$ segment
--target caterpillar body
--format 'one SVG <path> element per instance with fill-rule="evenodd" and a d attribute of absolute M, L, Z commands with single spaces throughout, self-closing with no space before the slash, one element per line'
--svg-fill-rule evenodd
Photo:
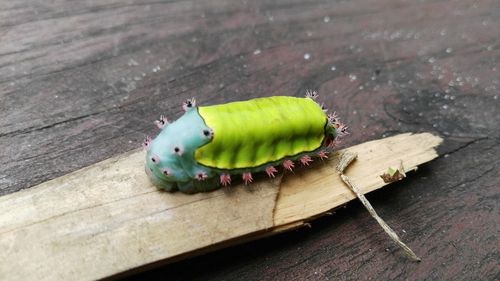
<path fill-rule="evenodd" d="M 253 181 L 252 173 L 264 172 L 270 177 L 274 177 L 278 166 L 291 171 L 297 163 L 308 166 L 314 156 L 324 159 L 343 135 L 347 134 L 347 127 L 340 123 L 335 113 L 327 114 L 325 109 L 315 101 L 317 97 L 316 92 L 308 92 L 304 98 L 277 96 L 210 106 L 197 107 L 194 98 L 183 103 L 185 114 L 171 124 L 163 115 L 155 122 L 161 130 L 160 134 L 154 139 L 147 137 L 143 144 L 147 151 L 145 169 L 152 182 L 158 187 L 170 191 L 180 190 L 185 193 L 205 192 L 231 184 L 231 179 L 238 174 L 247 185 Z"/>

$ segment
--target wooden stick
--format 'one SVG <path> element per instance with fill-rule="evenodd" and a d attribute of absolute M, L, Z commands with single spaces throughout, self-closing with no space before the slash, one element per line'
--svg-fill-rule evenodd
<path fill-rule="evenodd" d="M 208 193 L 191 195 L 161 192 L 151 185 L 143 170 L 144 151 L 132 151 L 20 192 L 0 197 L 0 277 L 11 280 L 88 280 L 102 278 L 188 257 L 200 253 L 302 226 L 308 221 L 355 198 L 354 194 L 340 180 L 334 169 L 338 162 L 337 157 L 323 163 L 319 161 L 310 169 L 301 169 L 274 180 L 262 179 L 250 186 L 235 186 Z M 349 167 L 349 177 L 354 180 L 363 194 L 386 185 L 379 176 L 390 166 L 397 165 L 401 159 L 409 170 L 438 156 L 434 149 L 442 140 L 430 134 L 403 134 L 350 147 L 349 151 L 359 154 L 358 160 Z"/>

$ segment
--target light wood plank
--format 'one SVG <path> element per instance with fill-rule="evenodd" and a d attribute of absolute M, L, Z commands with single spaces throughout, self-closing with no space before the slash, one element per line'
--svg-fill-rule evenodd
<path fill-rule="evenodd" d="M 340 181 L 334 171 L 335 159 L 315 165 L 312 169 L 303 169 L 273 181 L 261 180 L 248 187 L 238 186 L 209 193 L 192 195 L 160 192 L 150 184 L 143 170 L 144 152 L 132 151 L 23 191 L 0 197 L 0 277 L 12 280 L 69 280 L 73 279 L 88 280 L 107 277 L 160 261 L 165 262 L 297 227 L 306 221 L 353 199 L 353 195 Z M 436 157 L 435 147 L 441 142 L 441 138 L 425 133 L 415 135 L 407 134 L 365 143 L 348 149 L 359 153 L 359 159 L 346 172 L 366 193 L 386 185 L 378 176 L 390 166 L 397 166 L 401 159 L 407 171 Z"/>

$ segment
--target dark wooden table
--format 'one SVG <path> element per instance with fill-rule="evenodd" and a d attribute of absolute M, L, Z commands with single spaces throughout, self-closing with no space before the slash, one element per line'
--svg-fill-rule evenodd
<path fill-rule="evenodd" d="M 345 146 L 399 133 L 429 131 L 444 137 L 439 159 L 422 167 L 405 180 L 368 196 L 379 213 L 424 260 L 420 263 L 408 262 L 357 201 L 332 215 L 313 222 L 312 227 L 249 243 L 155 269 L 129 278 L 140 280 L 170 279 L 241 280 L 491 280 L 500 278 L 500 207 L 500 99 L 500 2 L 496 0 L 474 1 L 397 1 L 393 0 L 327 1 L 132 1 L 4 1 L 0 3 L 0 195 L 18 191 L 138 147 L 145 135 L 156 133 L 153 122 L 161 113 L 176 119 L 181 113 L 180 101 L 193 96 L 204 105 L 272 95 L 303 95 L 306 89 L 319 90 L 322 100 L 349 124 L 352 134 L 343 142 Z"/>

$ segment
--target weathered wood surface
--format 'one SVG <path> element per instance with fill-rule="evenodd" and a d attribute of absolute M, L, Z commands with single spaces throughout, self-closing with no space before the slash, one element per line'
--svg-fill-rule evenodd
<path fill-rule="evenodd" d="M 171 194 L 157 190 L 150 182 L 143 170 L 145 153 L 140 150 L 121 155 L 29 189 L 0 198 L 0 250 L 3 254 L 0 258 L 0 276 L 12 280 L 94 280 L 121 274 L 155 263 L 165 263 L 191 256 L 201 251 L 205 252 L 240 242 L 298 227 L 306 222 L 355 198 L 354 194 L 343 184 L 335 170 L 339 158 L 332 155 L 330 160 L 313 165 L 312 169 L 297 170 L 272 180 L 257 178 L 252 186 L 246 187 L 242 184 L 212 192 L 188 196 L 180 193 Z M 437 157 L 436 146 L 442 142 L 441 138 L 426 133 L 414 135 L 405 134 L 365 143 L 349 148 L 351 152 L 358 154 L 358 160 L 349 167 L 349 176 L 365 194 L 386 185 L 379 176 L 390 166 L 397 166 L 400 160 L 408 171 Z"/>
<path fill-rule="evenodd" d="M 204 104 L 281 94 L 301 96 L 306 88 L 318 89 L 326 105 L 336 110 L 350 126 L 352 133 L 345 146 L 405 131 L 431 131 L 446 138 L 440 149 L 441 158 L 420 170 L 411 179 L 368 197 L 388 223 L 406 231 L 402 238 L 421 250 L 422 264 L 409 263 L 393 254 L 394 248 L 359 204 L 351 204 L 336 216 L 315 222 L 312 228 L 223 251 L 192 260 L 171 265 L 137 278 L 169 277 L 173 279 L 202 278 L 206 279 L 380 279 L 391 280 L 452 279 L 459 280 L 498 278 L 499 164 L 500 108 L 498 98 L 500 43 L 500 6 L 498 1 L 319 1 L 221 1 L 199 2 L 187 1 L 0 1 L 0 194 L 6 194 L 32 186 L 137 147 L 145 135 L 155 132 L 150 122 L 163 112 L 172 118 L 180 116 L 180 101 L 193 96 Z"/>

